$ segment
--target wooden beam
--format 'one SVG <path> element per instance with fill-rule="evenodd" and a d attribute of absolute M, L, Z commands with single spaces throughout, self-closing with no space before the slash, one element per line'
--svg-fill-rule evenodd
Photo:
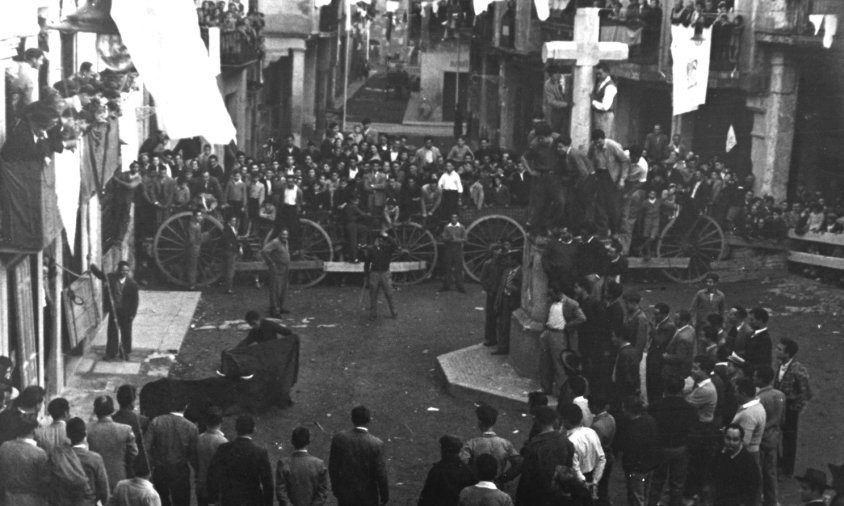
<path fill-rule="evenodd" d="M 363 263 L 335 262 L 326 262 L 324 268 L 325 272 L 364 273 Z M 427 269 L 427 263 L 423 261 L 419 262 L 391 262 L 390 267 L 390 272 L 407 272 Z"/>
<path fill-rule="evenodd" d="M 266 263 L 262 261 L 250 261 L 248 262 L 237 262 L 235 265 L 235 270 L 242 272 L 263 272 L 268 270 Z M 291 261 L 288 269 L 292 271 L 299 270 L 304 270 L 323 269 L 325 262 L 318 260 L 310 260 L 306 261 Z"/>
<path fill-rule="evenodd" d="M 844 246 L 844 234 L 808 232 L 802 235 L 798 235 L 793 230 L 789 230 L 788 235 L 789 238 L 794 240 L 807 241 L 833 245 L 840 246 Z"/>
<path fill-rule="evenodd" d="M 789 253 L 788 260 L 790 261 L 799 263 L 840 270 L 844 270 L 844 258 L 840 257 L 834 257 L 822 255 L 803 252 L 793 252 L 795 251 Z"/>
<path fill-rule="evenodd" d="M 628 257 L 628 269 L 656 269 L 671 268 L 682 269 L 687 268 L 690 261 L 690 257 L 653 257 L 647 260 L 640 257 Z"/>

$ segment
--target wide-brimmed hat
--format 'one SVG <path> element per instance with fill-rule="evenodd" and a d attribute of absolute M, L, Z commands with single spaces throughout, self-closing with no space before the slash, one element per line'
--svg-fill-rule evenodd
<path fill-rule="evenodd" d="M 802 482 L 805 482 L 819 489 L 827 489 L 832 488 L 827 483 L 826 474 L 821 470 L 813 468 L 807 468 L 803 476 L 796 476 L 795 479 Z"/>

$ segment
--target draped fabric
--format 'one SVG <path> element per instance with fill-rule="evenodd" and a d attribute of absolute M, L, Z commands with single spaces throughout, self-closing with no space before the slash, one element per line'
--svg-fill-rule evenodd
<path fill-rule="evenodd" d="M 203 137 L 213 144 L 227 144 L 236 138 L 236 130 L 227 111 L 217 84 L 216 73 L 200 33 L 194 0 L 113 0 L 111 14 L 118 27 L 122 38 L 143 81 L 156 101 L 156 112 L 171 138 Z"/>
<path fill-rule="evenodd" d="M 671 25 L 672 36 L 671 49 L 673 64 L 673 115 L 678 115 L 693 111 L 706 102 L 706 97 L 710 64 L 710 58 L 712 38 L 712 28 L 704 28 L 697 36 L 695 26 Z"/>

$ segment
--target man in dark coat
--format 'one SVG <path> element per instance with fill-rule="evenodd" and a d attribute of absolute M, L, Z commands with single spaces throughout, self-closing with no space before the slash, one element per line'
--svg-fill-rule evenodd
<path fill-rule="evenodd" d="M 267 451 L 254 443 L 252 439 L 255 429 L 255 421 L 251 415 L 240 415 L 236 421 L 237 438 L 220 446 L 212 459 L 209 469 L 207 488 L 209 502 L 224 506 L 272 506 L 274 501 L 274 492 L 271 466 Z"/>
<path fill-rule="evenodd" d="M 496 331 L 496 325 L 497 315 L 495 303 L 504 268 L 505 260 L 502 256 L 503 247 L 500 243 L 496 243 L 491 247 L 492 256 L 483 262 L 481 273 L 481 277 L 480 281 L 486 295 L 485 312 L 485 320 L 484 345 L 491 346 L 497 344 Z"/>
<path fill-rule="evenodd" d="M 566 503 L 560 492 L 552 487 L 553 477 L 558 466 L 573 467 L 574 447 L 565 435 L 554 428 L 557 417 L 555 410 L 547 406 L 541 406 L 533 412 L 536 423 L 542 427 L 539 434 L 528 441 L 522 451 L 523 461 L 521 468 L 521 476 L 516 493 L 516 504 L 527 506 L 548 506 Z"/>
<path fill-rule="evenodd" d="M 333 494 L 337 498 L 339 506 L 378 506 L 388 503 L 389 493 L 386 469 L 386 459 L 382 441 L 369 433 L 367 426 L 371 419 L 370 410 L 364 406 L 358 406 L 352 409 L 351 418 L 354 428 L 338 433 L 332 438 L 329 461 L 329 475 Z"/>
<path fill-rule="evenodd" d="M 144 440 L 143 436 L 146 432 L 150 422 L 149 418 L 143 415 L 138 414 L 134 409 L 134 404 L 137 398 L 135 385 L 125 384 L 117 388 L 116 397 L 119 406 L 119 410 L 112 416 L 112 420 L 116 423 L 128 425 L 131 427 L 139 448 L 143 447 Z M 135 459 L 141 459 L 148 464 L 147 459 L 146 452 L 141 449 Z M 116 482 L 112 485 L 116 486 Z"/>
<path fill-rule="evenodd" d="M 463 444 L 461 440 L 455 436 L 445 435 L 439 439 L 441 451 L 441 460 L 433 465 L 428 474 L 419 498 L 418 506 L 457 506 L 460 492 L 463 488 L 474 485 L 477 481 L 471 469 L 460 459 L 459 455 Z"/>
<path fill-rule="evenodd" d="M 635 348 L 627 339 L 626 336 L 614 334 L 612 338 L 612 342 L 617 348 L 617 353 L 611 376 L 613 386 L 614 400 L 614 406 L 619 407 L 624 399 L 639 393 L 640 387 L 639 364 L 639 356 Z"/>
<path fill-rule="evenodd" d="M 760 470 L 758 464 L 742 444 L 744 437 L 744 432 L 741 426 L 737 424 L 730 424 L 725 428 L 723 437 L 724 447 L 715 458 L 712 465 L 713 475 L 713 505 L 718 506 L 754 506 L 758 501 L 760 478 Z"/>
<path fill-rule="evenodd" d="M 758 307 L 750 310 L 750 325 L 754 332 L 747 338 L 744 357 L 748 367 L 756 367 L 764 365 L 770 366 L 773 362 L 773 350 L 772 341 L 767 328 L 769 316 L 768 312 L 763 308 Z"/>
<path fill-rule="evenodd" d="M 138 310 L 139 296 L 138 285 L 130 276 L 130 267 L 128 262 L 120 260 L 116 272 L 106 275 L 94 264 L 89 265 L 91 272 L 98 278 L 107 283 L 104 299 L 105 309 L 109 314 L 105 360 L 112 360 L 118 356 L 127 360 L 132 348 L 132 324 Z"/>

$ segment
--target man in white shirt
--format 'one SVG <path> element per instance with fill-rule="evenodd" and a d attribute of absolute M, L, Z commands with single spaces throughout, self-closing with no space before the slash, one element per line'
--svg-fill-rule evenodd
<path fill-rule="evenodd" d="M 618 91 L 616 85 L 610 75 L 608 68 L 605 64 L 599 64 L 596 68 L 597 84 L 592 95 L 593 128 L 603 130 L 606 134 L 608 138 L 615 138 L 614 103 Z"/>
<path fill-rule="evenodd" d="M 578 465 L 573 467 L 579 478 L 591 491 L 595 488 L 603 475 L 606 464 L 606 456 L 603 450 L 600 439 L 596 432 L 592 429 L 582 425 L 583 412 L 576 404 L 570 404 L 561 408 L 561 418 L 568 438 L 574 448 L 576 456 L 574 460 Z"/>
<path fill-rule="evenodd" d="M 764 407 L 756 396 L 756 390 L 752 378 L 741 378 L 735 381 L 735 396 L 739 406 L 732 423 L 740 425 L 744 431 L 743 443 L 748 451 L 760 467 L 760 447 L 767 419 Z"/>
<path fill-rule="evenodd" d="M 443 216 L 449 217 L 458 213 L 460 202 L 460 196 L 463 192 L 463 186 L 460 176 L 454 170 L 454 165 L 450 162 L 446 162 L 445 167 L 445 172 L 439 177 L 438 186 L 442 194 L 441 203 L 441 211 Z"/>

